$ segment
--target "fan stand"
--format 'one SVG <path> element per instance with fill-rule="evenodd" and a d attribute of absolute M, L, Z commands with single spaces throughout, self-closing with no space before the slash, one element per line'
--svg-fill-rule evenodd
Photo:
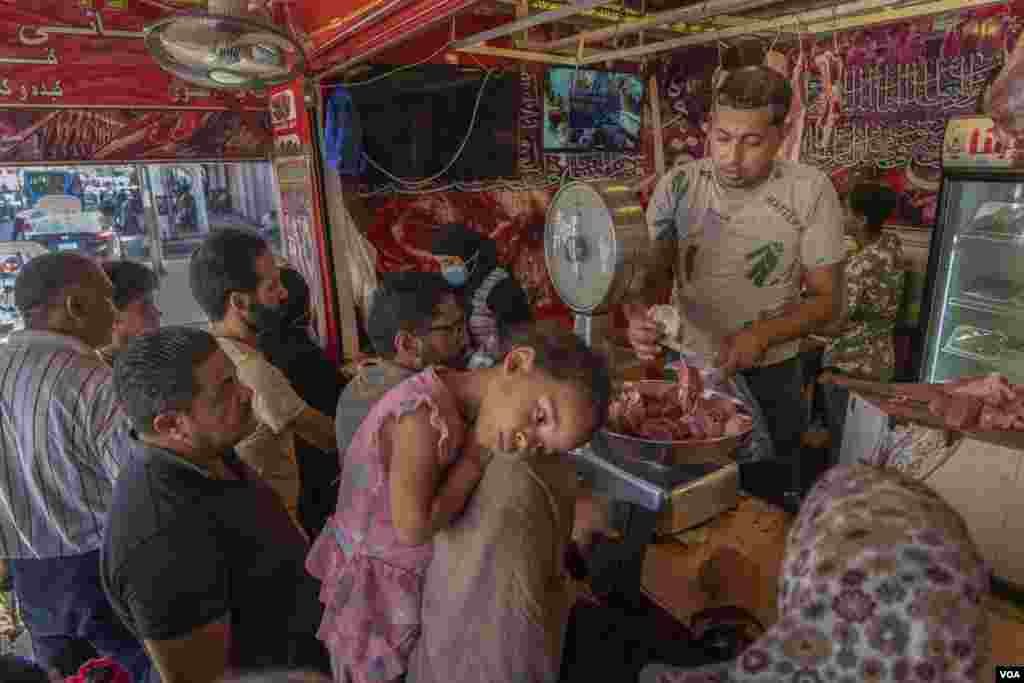
<path fill-rule="evenodd" d="M 549 274 L 559 297 L 573 312 L 574 332 L 589 348 L 615 353 L 609 334 L 611 307 L 625 299 L 633 280 L 640 271 L 649 243 L 644 213 L 627 185 L 613 180 L 589 184 L 572 183 L 561 188 L 549 205 L 545 235 L 545 256 Z M 615 525 L 624 533 L 621 542 L 599 543 L 587 559 L 589 582 L 596 594 L 607 597 L 607 603 L 642 612 L 660 609 L 644 595 L 641 585 L 646 548 L 656 539 L 662 515 L 671 514 L 670 524 L 682 520 L 692 522 L 724 499 L 720 491 L 738 478 L 735 467 L 727 474 L 720 470 L 693 479 L 689 474 L 685 480 L 664 480 L 639 467 L 617 458 L 603 432 L 597 431 L 588 445 L 571 453 L 582 481 L 588 481 L 596 493 L 615 502 Z"/>

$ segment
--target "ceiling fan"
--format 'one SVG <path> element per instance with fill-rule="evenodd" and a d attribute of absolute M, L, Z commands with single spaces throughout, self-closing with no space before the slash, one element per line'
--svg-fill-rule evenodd
<path fill-rule="evenodd" d="M 145 27 L 145 44 L 148 51 L 163 69 L 188 82 L 215 89 L 257 90 L 295 80 L 305 69 L 305 56 L 301 46 L 294 37 L 274 24 L 268 10 L 248 0 L 207 0 L 206 10 L 175 13 L 150 24 Z"/>

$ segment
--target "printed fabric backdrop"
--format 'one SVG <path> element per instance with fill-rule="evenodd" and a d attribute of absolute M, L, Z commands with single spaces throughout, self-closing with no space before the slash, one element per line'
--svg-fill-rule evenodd
<path fill-rule="evenodd" d="M 649 137 L 644 139 L 640 153 L 628 155 L 610 153 L 573 155 L 545 154 L 542 149 L 543 104 L 540 92 L 544 71 L 528 67 L 519 74 L 522 88 L 520 97 L 518 178 L 483 184 L 466 183 L 429 187 L 415 194 L 402 194 L 395 185 L 380 189 L 366 200 L 374 219 L 367 236 L 379 252 L 379 269 L 383 271 L 410 270 L 437 270 L 437 265 L 429 253 L 431 238 L 436 227 L 449 222 L 462 222 L 498 242 L 499 259 L 515 276 L 527 293 L 538 318 L 569 318 L 569 311 L 559 300 L 546 272 L 543 249 L 543 236 L 547 206 L 561 181 L 615 177 L 641 181 L 651 173 Z"/>
<path fill-rule="evenodd" d="M 934 225 L 940 177 L 941 146 L 947 119 L 978 112 L 980 96 L 999 71 L 1020 30 L 1024 5 L 1012 3 L 847 32 L 819 40 L 806 39 L 778 47 L 787 53 L 792 75 L 801 55 L 807 67 L 804 78 L 794 75 L 794 88 L 802 87 L 808 105 L 800 158 L 828 173 L 842 195 L 855 179 L 869 177 L 882 180 L 902 194 L 901 206 L 893 223 L 926 228 Z M 678 53 L 661 67 L 662 118 L 666 158 L 669 164 L 703 156 L 705 141 L 704 124 L 708 110 L 712 75 L 724 59 L 726 67 L 760 63 L 772 40 L 746 40 L 721 56 L 717 47 L 701 47 Z"/>
<path fill-rule="evenodd" d="M 0 110 L 0 162 L 117 161 L 203 159 L 245 159 L 270 157 L 271 140 L 269 112 L 231 111 L 93 109 L 26 110 Z"/>

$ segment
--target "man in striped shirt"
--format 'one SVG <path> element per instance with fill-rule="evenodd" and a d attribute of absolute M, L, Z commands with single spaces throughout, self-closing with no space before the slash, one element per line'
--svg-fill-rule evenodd
<path fill-rule="evenodd" d="M 99 553 L 113 488 L 125 450 L 116 445 L 129 436 L 128 423 L 115 398 L 110 368 L 100 360 L 95 350 L 109 343 L 116 310 L 112 301 L 112 284 L 99 265 L 80 255 L 59 252 L 43 254 L 24 265 L 15 283 L 15 303 L 25 322 L 25 330 L 11 335 L 9 343 L 0 347 L 0 558 L 7 560 L 38 661 L 48 668 L 70 649 L 91 645 L 99 654 L 110 657 L 131 671 L 136 681 L 144 681 L 150 667 L 144 649 L 113 612 L 99 578 Z"/>

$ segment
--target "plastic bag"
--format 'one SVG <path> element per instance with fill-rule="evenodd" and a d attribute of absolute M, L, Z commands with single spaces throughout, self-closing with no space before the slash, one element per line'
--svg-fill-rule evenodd
<path fill-rule="evenodd" d="M 714 368 L 709 367 L 703 358 L 694 354 L 682 354 L 680 360 L 690 366 L 700 369 L 703 383 L 705 389 L 712 389 L 733 397 L 744 403 L 747 411 L 753 419 L 753 428 L 742 444 L 734 457 L 740 464 L 772 459 L 774 455 L 774 448 L 764 415 L 757 400 L 742 375 L 736 374 L 729 378 L 725 378 Z"/>
<path fill-rule="evenodd" d="M 334 253 L 343 253 L 346 257 L 353 300 L 366 320 L 373 295 L 380 286 L 376 268 L 377 258 L 377 251 L 362 233 L 345 205 L 343 191 L 339 175 L 328 168 L 325 174 L 326 192 L 331 221 L 331 239 L 341 248 Z"/>

